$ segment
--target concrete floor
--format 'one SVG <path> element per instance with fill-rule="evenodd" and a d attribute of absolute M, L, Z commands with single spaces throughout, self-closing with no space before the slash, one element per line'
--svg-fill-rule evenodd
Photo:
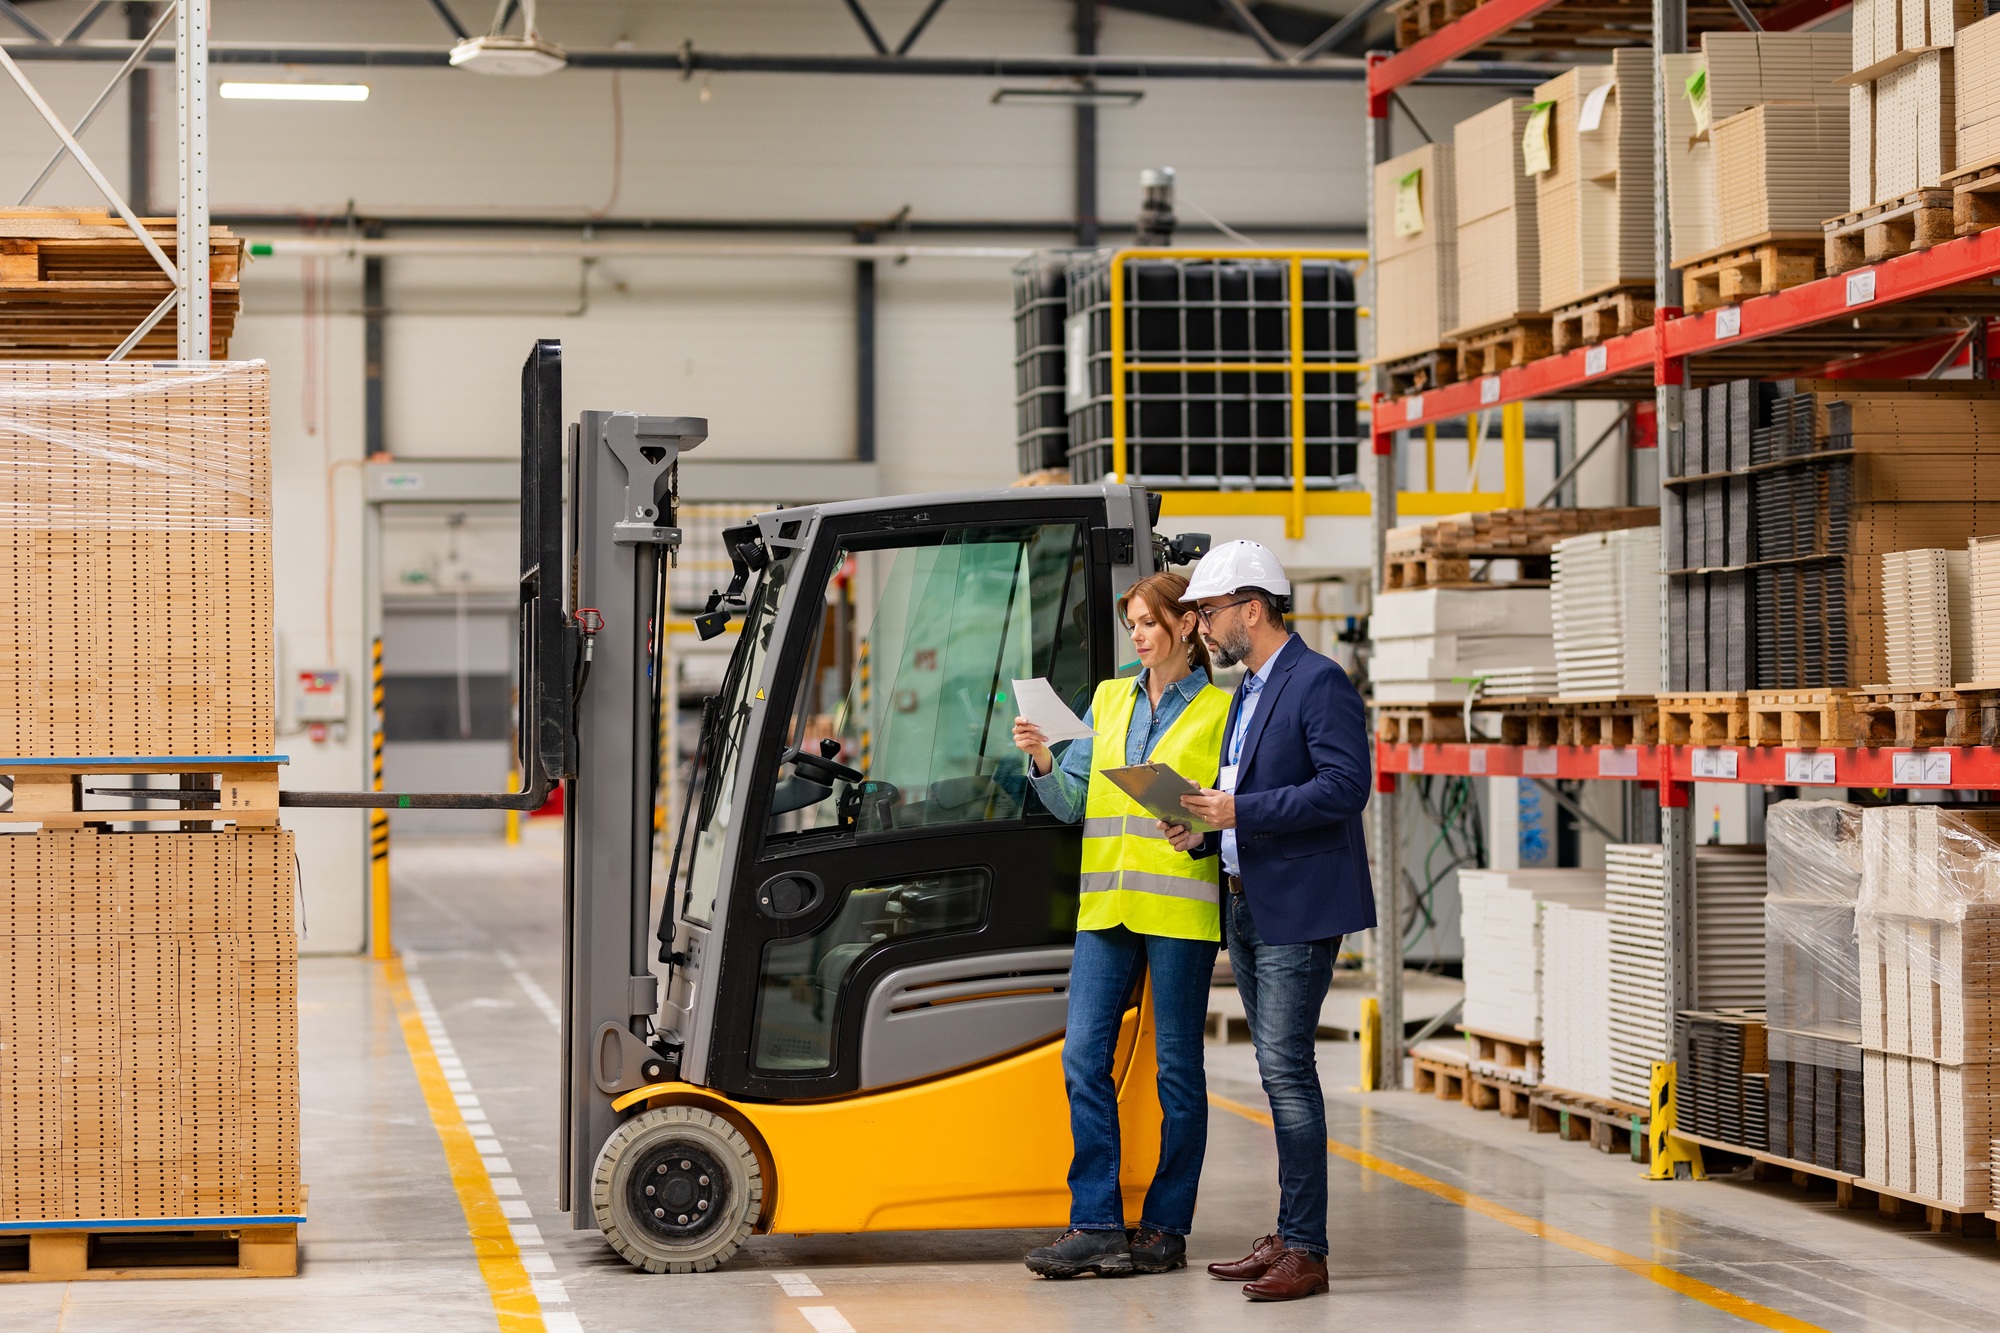
<path fill-rule="evenodd" d="M 1018 1259 L 1039 1235 L 994 1233 L 754 1238 L 723 1272 L 687 1278 L 637 1275 L 590 1233 L 574 1233 L 553 1206 L 559 862 L 554 841 L 538 828 L 521 847 L 400 843 L 395 853 L 399 938 L 419 1008 L 428 1001 L 500 1146 L 499 1190 L 518 1180 L 515 1229 L 550 1330 L 757 1329 L 867 1333 L 935 1329 L 1099 1333 L 1141 1329 L 1389 1327 L 1422 1322 L 1472 1329 L 1991 1329 L 2000 1324 L 2000 1248 L 1835 1209 L 1830 1196 L 1763 1182 L 1647 1183 L 1633 1164 L 1426 1096 L 1355 1093 L 1354 1046 L 1322 1046 L 1332 1137 L 1382 1165 L 1365 1170 L 1348 1151 L 1332 1161 L 1334 1295 L 1292 1305 L 1252 1307 L 1198 1265 L 1238 1254 L 1271 1224 L 1275 1160 L 1267 1128 L 1217 1106 L 1189 1272 L 1119 1281 L 1041 1282 Z M 314 959 L 301 966 L 305 1169 L 310 1191 L 302 1277 L 292 1281 L 110 1282 L 0 1287 L 0 1326 L 12 1333 L 112 1330 L 493 1330 L 497 1323 L 380 968 L 360 960 Z M 1248 1046 L 1211 1048 L 1211 1092 L 1254 1109 L 1263 1106 Z"/>

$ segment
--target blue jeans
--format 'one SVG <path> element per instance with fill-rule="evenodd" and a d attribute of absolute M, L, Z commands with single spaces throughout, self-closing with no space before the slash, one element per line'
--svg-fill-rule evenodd
<path fill-rule="evenodd" d="M 1078 931 L 1070 979 L 1063 1063 L 1074 1146 L 1069 1182 L 1072 1198 L 1071 1227 L 1082 1230 L 1122 1230 L 1125 1224 L 1119 1181 L 1121 1158 L 1119 1110 L 1112 1068 L 1122 1015 L 1141 975 L 1150 972 L 1155 1016 L 1159 1099 L 1163 1115 L 1161 1152 L 1139 1225 L 1182 1236 L 1190 1232 L 1206 1144 L 1208 1117 L 1202 1034 L 1218 943 L 1139 934 L 1121 927 Z"/>
<path fill-rule="evenodd" d="M 1224 892 L 1224 933 L 1275 1129 L 1279 1168 L 1280 1200 L 1277 1233 L 1284 1245 L 1323 1257 L 1327 1254 L 1328 1168 L 1327 1132 L 1323 1096 L 1316 1068 L 1315 1037 L 1321 1007 L 1330 985 L 1333 964 L 1343 937 L 1283 945 L 1263 944 L 1243 894 Z"/>

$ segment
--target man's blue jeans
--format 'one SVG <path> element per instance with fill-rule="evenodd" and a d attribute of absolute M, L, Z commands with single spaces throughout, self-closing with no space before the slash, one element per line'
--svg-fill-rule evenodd
<path fill-rule="evenodd" d="M 1142 1210 L 1140 1226 L 1185 1236 L 1191 1228 L 1206 1143 L 1208 1118 L 1202 1032 L 1218 943 L 1139 934 L 1122 927 L 1078 931 L 1070 979 L 1063 1063 L 1075 1150 L 1068 1179 L 1072 1197 L 1071 1227 L 1082 1230 L 1120 1230 L 1125 1224 L 1119 1181 L 1121 1157 L 1120 1129 L 1113 1063 L 1123 1013 L 1142 972 L 1150 972 L 1155 1016 L 1159 1098 L 1163 1115 L 1160 1158 Z"/>
<path fill-rule="evenodd" d="M 1316 1067 L 1315 1034 L 1342 936 L 1283 946 L 1262 943 L 1244 894 L 1224 893 L 1224 933 L 1275 1129 L 1279 1167 L 1280 1199 L 1277 1234 L 1286 1247 L 1327 1255 L 1328 1171 L 1324 1101 Z"/>

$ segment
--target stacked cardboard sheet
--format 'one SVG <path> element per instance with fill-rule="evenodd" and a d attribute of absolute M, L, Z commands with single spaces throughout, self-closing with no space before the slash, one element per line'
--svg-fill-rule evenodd
<path fill-rule="evenodd" d="M 1566 539 L 1555 547 L 1553 616 L 1556 661 L 1561 695 L 1568 697 L 1657 693 L 1661 685 L 1659 625 L 1659 529 L 1647 527 L 1586 534 Z"/>
<path fill-rule="evenodd" d="M 1612 1039 L 1611 916 L 1604 907 L 1571 902 L 1555 902 L 1547 905 L 1543 917 L 1542 1017 L 1543 1021 L 1543 1080 L 1547 1085 L 1599 1098 L 1614 1098 Z"/>
<path fill-rule="evenodd" d="M 2000 840 L 2000 810 L 1987 807 L 1900 806 L 1869 810 L 1863 816 L 1863 883 L 1857 911 L 1867 1094 L 1870 1178 L 1959 1208 L 1990 1196 L 1988 1143 L 2000 1128 Z"/>
<path fill-rule="evenodd" d="M 1531 1041 L 1543 1040 L 1542 988 L 1545 910 L 1557 902 L 1602 908 L 1605 876 L 1599 871 L 1575 869 L 1540 870 L 1460 870 L 1458 879 L 1464 959 L 1465 998 L 1462 1025 L 1483 1033 Z"/>
<path fill-rule="evenodd" d="M 1758 105 L 1713 125 L 1717 212 L 1716 248 L 1753 244 L 1771 234 L 1817 230 L 1825 218 L 1843 212 L 1848 193 L 1838 167 L 1848 159 L 1849 109 L 1806 103 L 1775 102 Z"/>
<path fill-rule="evenodd" d="M 1765 1005 L 1765 900 L 1767 889 L 1766 851 L 1762 846 L 1699 845 L 1696 850 L 1695 891 L 1695 1001 L 1702 1009 L 1735 1008 L 1762 1009 Z"/>
<path fill-rule="evenodd" d="M 1959 162 L 1955 92 L 1958 81 L 1956 45 L 1981 15 L 1978 0 L 1860 0 L 1854 7 L 1852 47 L 1850 210 L 1893 201 L 1916 189 L 1937 187 Z M 1977 65 L 1969 82 L 1975 92 L 1992 79 L 1989 69 Z M 1976 49 L 1966 54 L 1977 63 L 1981 55 Z"/>
<path fill-rule="evenodd" d="M 0 756 L 24 757 L 268 754 L 274 741 L 268 376 L 265 363 L 0 362 L 0 592 L 7 628 L 0 636 Z"/>
<path fill-rule="evenodd" d="M 2000 536 L 1972 537 L 1967 544 L 1967 595 L 1971 632 L 1972 665 L 1969 683 L 2000 682 Z"/>
<path fill-rule="evenodd" d="M 1452 145 L 1435 142 L 1377 165 L 1375 172 L 1375 356 L 1385 359 L 1417 354 L 1442 346 L 1445 333 L 1457 326 L 1457 217 Z"/>
<path fill-rule="evenodd" d="M 1920 689 L 1946 688 L 1968 677 L 1971 668 L 1972 628 L 1967 551 L 1943 549 L 1927 549 L 1885 553 L 1881 559 L 1887 682 L 1890 686 Z"/>
<path fill-rule="evenodd" d="M 1957 163 L 1962 168 L 1980 167 L 2000 161 L 2000 13 L 1959 29 L 1955 38 L 1954 101 Z"/>
<path fill-rule="evenodd" d="M 1611 1096 L 1635 1106 L 1649 1106 L 1653 1062 L 1669 1059 L 1670 1026 L 1667 1008 L 1663 848 L 1656 844 L 1614 844 L 1606 847 L 1606 897 L 1609 926 L 1609 1007 Z"/>
<path fill-rule="evenodd" d="M 1472 679 L 1490 672 L 1523 668 L 1555 669 L 1548 588 L 1494 588 L 1488 589 L 1431 589 L 1377 594 L 1370 619 L 1374 697 L 1378 704 L 1464 701 Z"/>
<path fill-rule="evenodd" d="M 1535 180 L 1526 173 L 1522 147 L 1531 105 L 1525 99 L 1507 99 L 1455 126 L 1453 157 L 1457 212 L 1457 322 L 1465 332 L 1506 323 L 1541 310 Z"/>
<path fill-rule="evenodd" d="M 125 834 L 56 830 L 0 838 L 0 1221 L 296 1214 L 300 1212 L 294 851 L 289 831 L 268 829 L 215 833 Z"/>
<path fill-rule="evenodd" d="M 1864 1067 L 1866 1053 L 1852 1043 L 1785 1031 L 1768 1030 L 1769 1090 L 1769 1152 L 1851 1175 L 1865 1171 L 1868 1140 Z"/>
<path fill-rule="evenodd" d="M 1577 67 L 1536 88 L 1535 102 L 1549 104 L 1544 117 L 1531 116 L 1525 134 L 1528 169 L 1535 174 L 1542 309 L 1550 312 L 1618 286 L 1650 284 L 1652 275 L 1653 189 L 1651 123 L 1652 79 L 1649 50 L 1621 49 L 1613 53 L 1612 65 Z"/>
<path fill-rule="evenodd" d="M 1706 56 L 1699 52 L 1661 55 L 1662 71 L 1665 79 L 1666 157 L 1670 234 L 1675 265 L 1683 266 L 1717 248 L 1717 215 L 1714 147 L 1707 129 L 1707 107 L 1699 119 L 1688 86 L 1699 77 L 1698 87 L 1705 87 Z"/>

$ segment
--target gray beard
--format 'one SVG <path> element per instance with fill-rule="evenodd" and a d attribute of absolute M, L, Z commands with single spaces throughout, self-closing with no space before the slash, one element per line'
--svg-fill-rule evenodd
<path fill-rule="evenodd" d="M 1218 666 L 1225 668 L 1233 667 L 1247 658 L 1252 646 L 1247 631 L 1239 629 L 1232 638 L 1209 638 L 1208 643 Z"/>

